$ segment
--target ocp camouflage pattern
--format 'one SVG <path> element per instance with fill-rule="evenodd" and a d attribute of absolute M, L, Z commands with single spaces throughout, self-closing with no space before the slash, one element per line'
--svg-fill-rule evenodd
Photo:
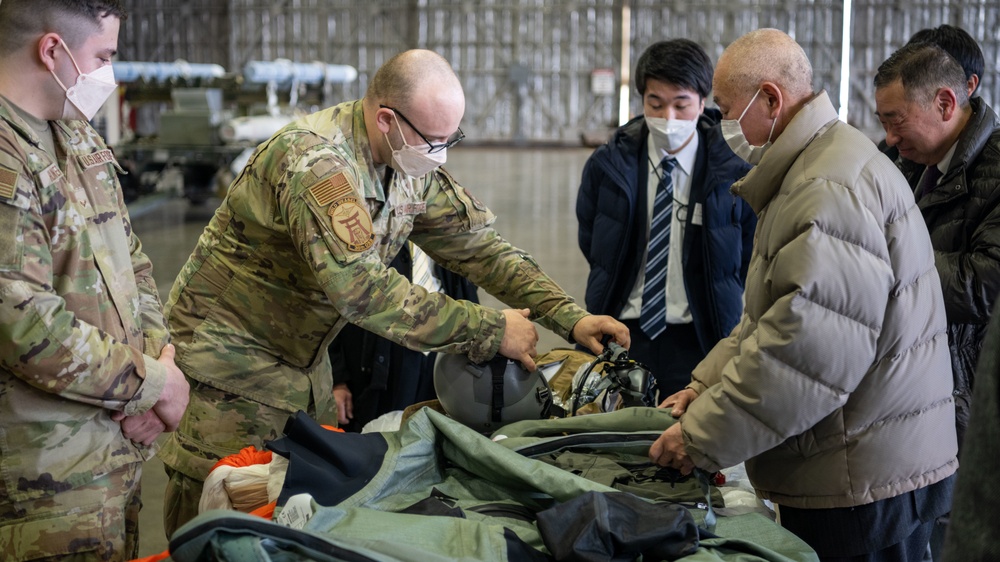
<path fill-rule="evenodd" d="M 6 187 L 0 197 L 0 452 L 0 468 L 6 491 L 0 502 L 25 501 L 84 486 L 119 467 L 151 457 L 153 450 L 131 443 L 110 416 L 114 410 L 137 415 L 149 409 L 160 396 L 167 373 L 155 360 L 168 337 L 150 263 L 131 227 L 116 174 L 114 158 L 94 129 L 82 121 L 50 122 L 60 158 L 57 164 L 41 147 L 39 138 L 6 101 L 0 98 L 0 167 Z"/>
<path fill-rule="evenodd" d="M 202 480 L 212 462 L 283 428 L 257 422 L 262 418 L 304 409 L 324 423 L 336 424 L 328 348 L 331 339 L 349 322 L 413 349 L 463 353 L 478 362 L 496 355 L 505 326 L 501 312 L 427 291 L 386 266 L 409 238 L 439 263 L 463 275 L 511 306 L 531 309 L 540 323 L 567 339 L 573 325 L 586 314 L 524 252 L 508 244 L 491 226 L 496 217 L 442 169 L 416 179 L 394 173 L 387 187 L 381 182 L 385 167 L 374 167 L 360 100 L 332 107 L 290 124 L 259 147 L 232 186 L 177 279 L 167 303 L 168 320 L 182 371 L 203 385 L 193 385 L 190 407 L 179 431 L 171 437 L 160 456 L 166 464 Z M 366 233 L 353 240 L 337 234 L 329 209 L 350 196 L 371 217 L 374 242 L 367 250 L 354 251 Z M 225 393 L 223 406 L 208 396 L 205 385 Z M 338 188 L 345 179 L 352 187 L 348 195 Z M 339 196 L 332 200 L 312 194 L 330 192 Z M 245 430 L 263 435 L 240 434 Z"/>

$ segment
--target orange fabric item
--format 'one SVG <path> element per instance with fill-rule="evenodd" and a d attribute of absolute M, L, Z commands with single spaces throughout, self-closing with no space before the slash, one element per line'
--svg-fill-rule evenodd
<path fill-rule="evenodd" d="M 272 458 L 272 451 L 258 451 L 253 445 L 245 448 L 241 449 L 239 453 L 227 456 L 219 460 L 212 468 L 212 470 L 220 466 L 244 467 L 256 464 L 266 464 L 271 462 Z"/>
<path fill-rule="evenodd" d="M 240 452 L 223 458 L 213 465 L 212 470 L 219 466 L 228 465 L 226 466 L 243 467 L 258 464 L 266 464 L 272 461 L 272 451 L 258 451 L 253 445 L 240 450 Z M 322 427 L 329 430 L 344 433 L 343 429 L 327 425 L 323 425 Z"/>
<path fill-rule="evenodd" d="M 269 520 L 273 519 L 274 511 L 276 507 L 276 501 L 275 501 L 254 510 L 249 513 Z"/>
<path fill-rule="evenodd" d="M 253 445 L 242 449 L 239 453 L 222 458 L 213 466 L 212 470 L 220 466 L 244 467 L 256 464 L 266 464 L 271 462 L 273 453 L 269 451 L 258 451 Z M 276 502 L 272 502 L 250 512 L 250 514 L 269 520 L 273 518 Z M 159 562 L 169 557 L 169 550 L 158 554 L 133 560 L 129 562 Z M 344 429 L 323 425 L 325 429 L 338 432 L 344 432 Z"/>

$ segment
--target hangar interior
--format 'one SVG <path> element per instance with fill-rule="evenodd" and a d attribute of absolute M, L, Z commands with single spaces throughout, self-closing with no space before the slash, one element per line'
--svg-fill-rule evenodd
<path fill-rule="evenodd" d="M 426 48 L 444 55 L 452 64 L 466 90 L 465 141 L 449 153 L 447 168 L 498 215 L 497 229 L 530 254 L 573 296 L 582 301 L 588 267 L 577 247 L 574 207 L 581 171 L 591 151 L 627 118 L 641 113 L 641 104 L 629 74 L 643 48 L 660 39 L 683 37 L 696 41 L 715 61 L 729 42 L 761 26 L 782 29 L 798 41 L 814 65 L 814 87 L 827 90 L 841 117 L 876 141 L 884 136 L 874 112 L 872 79 L 879 64 L 918 30 L 947 23 L 964 28 L 979 41 L 988 65 L 979 92 L 989 105 L 999 100 L 1000 6 L 995 0 L 701 0 L 392 0 L 126 0 L 129 17 L 122 25 L 117 63 L 157 63 L 171 68 L 139 70 L 120 87 L 123 120 L 107 111 L 96 123 L 135 173 L 125 181 L 135 227 L 153 264 L 163 298 L 233 176 L 238 156 L 260 139 L 250 135 L 229 144 L 219 135 L 224 121 L 240 117 L 289 117 L 362 96 L 375 70 L 392 55 L 409 48 Z M 163 467 L 154 460 L 144 468 L 141 553 L 152 554 L 163 551 L 160 496 L 164 483 Z M 567 344 L 541 329 L 540 351 Z M 262 77 L 251 78 L 255 64 L 272 64 Z M 486 304 L 500 305 L 483 294 Z"/>

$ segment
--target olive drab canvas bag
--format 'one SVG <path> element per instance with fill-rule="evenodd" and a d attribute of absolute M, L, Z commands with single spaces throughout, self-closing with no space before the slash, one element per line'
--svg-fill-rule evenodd
<path fill-rule="evenodd" d="M 427 407 L 414 413 L 398 431 L 362 434 L 328 432 L 302 412 L 289 419 L 284 437 L 268 444 L 273 452 L 289 460 L 274 522 L 248 519 L 227 511 L 202 514 L 174 533 L 170 544 L 171 559 L 187 561 L 226 559 L 255 561 L 316 560 L 442 561 L 447 560 L 523 561 L 569 559 L 596 548 L 604 549 L 599 556 L 609 560 L 756 561 L 790 562 L 818 560 L 806 544 L 759 513 L 719 517 L 712 535 L 703 530 L 706 511 L 694 505 L 647 499 L 532 457 L 528 450 L 542 445 L 548 452 L 568 447 L 555 441 L 556 434 L 586 441 L 592 449 L 606 453 L 641 452 L 654 434 L 673 423 L 667 411 L 638 407 L 608 413 L 551 420 L 558 428 L 528 427 L 512 424 L 498 430 L 510 436 L 497 442 Z"/>

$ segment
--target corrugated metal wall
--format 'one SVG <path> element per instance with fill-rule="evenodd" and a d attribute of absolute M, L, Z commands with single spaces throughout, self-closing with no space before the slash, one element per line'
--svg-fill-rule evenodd
<path fill-rule="evenodd" d="M 248 61 L 284 58 L 299 62 L 318 60 L 357 67 L 360 79 L 351 84 L 334 86 L 333 99 L 351 99 L 361 96 L 371 75 L 389 57 L 405 48 L 420 47 L 438 51 L 452 61 L 465 87 L 468 100 L 464 128 L 472 140 L 507 142 L 578 142 L 582 132 L 616 123 L 618 116 L 617 95 L 593 92 L 590 74 L 599 68 L 620 74 L 623 0 L 416 0 L 400 1 L 378 0 L 126 0 L 131 16 L 122 28 L 120 52 L 122 60 L 218 63 L 236 72 Z M 843 2 L 839 0 L 629 0 L 630 66 L 649 43 L 669 37 L 688 37 L 702 44 L 714 60 L 733 39 L 755 28 L 774 27 L 787 31 L 802 45 L 814 66 L 816 87 L 828 89 L 835 104 L 839 104 Z M 877 137 L 871 81 L 878 64 L 919 29 L 949 23 L 963 27 L 980 41 L 988 64 L 980 92 L 989 104 L 1000 98 L 997 61 L 1000 54 L 1000 3 L 995 0 L 894 0 L 854 0 L 852 14 L 850 122 Z M 629 104 L 634 114 L 642 110 L 638 99 Z"/>

